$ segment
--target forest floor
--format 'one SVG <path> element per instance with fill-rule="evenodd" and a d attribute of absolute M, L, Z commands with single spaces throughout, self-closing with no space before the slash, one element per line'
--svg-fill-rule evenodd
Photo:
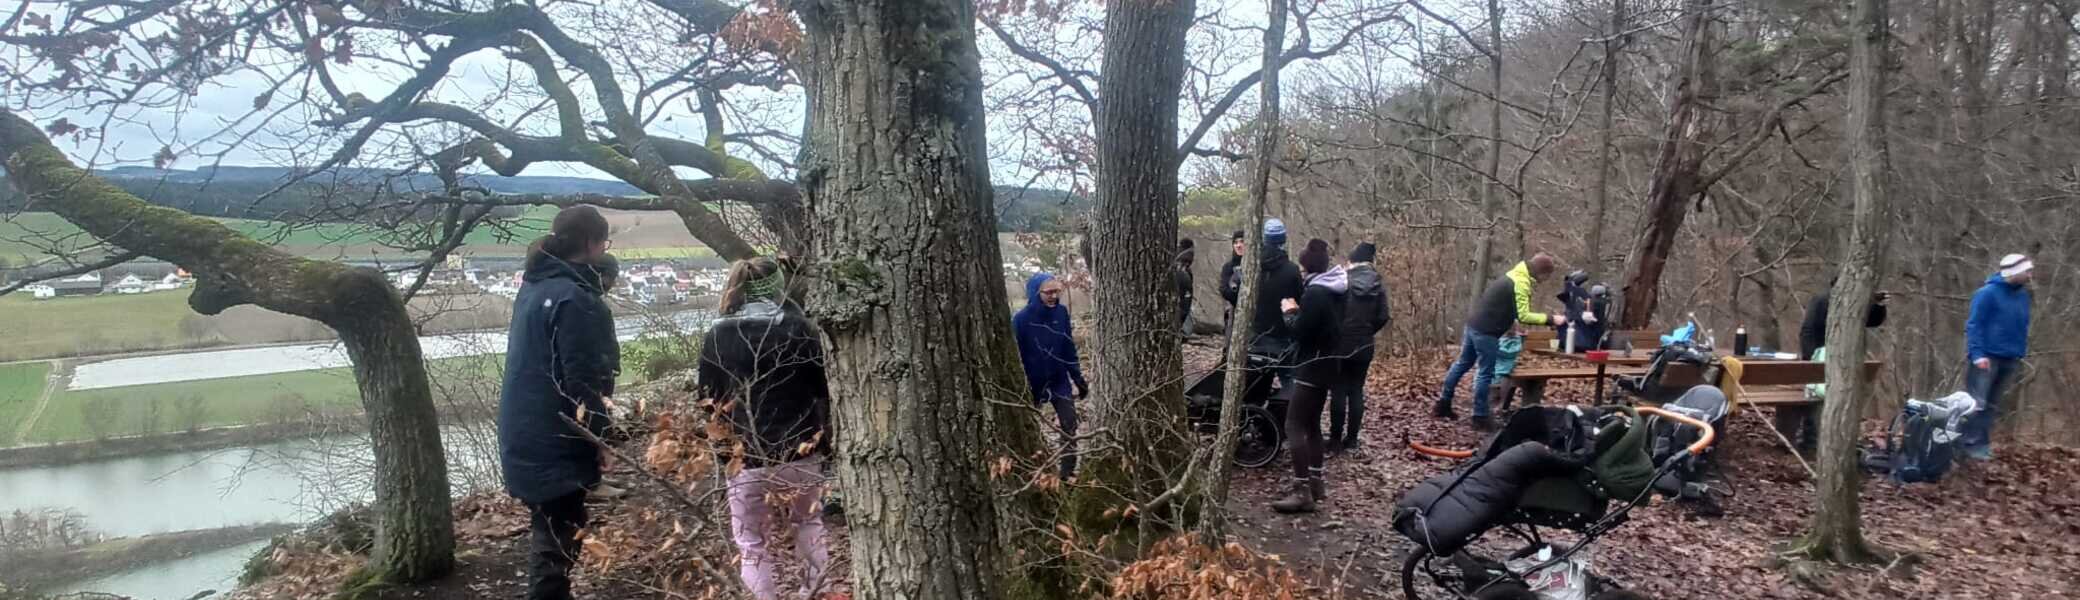
<path fill-rule="evenodd" d="M 1989 599 L 2066 597 L 2080 586 L 2080 497 L 2070 475 L 2080 469 L 2080 450 L 2049 447 L 2002 447 L 1993 462 L 1965 464 L 1941 483 L 1905 485 L 1876 480 L 1866 482 L 1862 506 L 1865 532 L 1873 542 L 1914 557 L 1889 565 L 1824 570 L 1814 577 L 1796 577 L 1771 561 L 1773 546 L 1799 535 L 1812 511 L 1813 485 L 1804 468 L 1768 430 L 1766 415 L 1735 414 L 1718 451 L 1723 471 L 1736 487 L 1720 518 L 1698 518 L 1676 503 L 1645 505 L 1628 522 L 1592 545 L 1592 569 L 1652 598 L 1960 598 Z M 1447 422 L 1427 416 L 1449 358 L 1440 350 L 1380 359 L 1370 378 L 1363 450 L 1329 459 L 1329 499 L 1320 512 L 1299 516 L 1274 515 L 1265 505 L 1283 491 L 1287 463 L 1238 473 L 1230 505 L 1235 541 L 1261 553 L 1278 555 L 1305 586 L 1291 598 L 1400 598 L 1399 561 L 1413 546 L 1390 529 L 1392 503 L 1402 492 L 1452 465 L 1407 451 L 1405 439 L 1452 448 L 1472 448 L 1479 439 L 1463 420 Z M 577 577 L 581 598 L 697 598 L 734 573 L 733 550 L 715 529 L 727 528 L 727 515 L 712 511 L 703 525 L 684 517 L 678 499 L 641 486 L 630 497 L 595 506 L 584 569 Z M 506 598 L 522 596 L 525 584 L 526 511 L 503 497 L 475 497 L 457 506 L 461 570 L 432 586 L 391 592 L 385 598 Z M 242 598 L 302 597 L 333 585 L 355 559 L 332 552 L 299 553 L 290 571 L 239 593 Z M 830 527 L 835 576 L 846 574 L 844 518 L 831 517 Z M 1585 400 L 1590 392 L 1585 385 L 1554 385 L 1547 398 L 1559 402 Z M 1210 366 L 1211 349 L 1188 351 L 1188 364 Z M 797 589 L 798 569 L 790 565 L 783 574 L 783 589 Z"/>

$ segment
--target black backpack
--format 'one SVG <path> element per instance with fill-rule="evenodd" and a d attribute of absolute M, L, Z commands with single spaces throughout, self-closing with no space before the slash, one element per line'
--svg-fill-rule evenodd
<path fill-rule="evenodd" d="M 1954 420 L 1961 421 L 1961 416 L 1954 419 L 1951 410 L 1941 404 L 1909 400 L 1895 419 L 1889 424 L 1885 434 L 1877 446 L 1865 450 L 1862 462 L 1867 471 L 1889 475 L 1893 480 L 1903 483 L 1936 482 L 1946 475 L 1954 463 L 1956 432 L 1946 428 Z"/>

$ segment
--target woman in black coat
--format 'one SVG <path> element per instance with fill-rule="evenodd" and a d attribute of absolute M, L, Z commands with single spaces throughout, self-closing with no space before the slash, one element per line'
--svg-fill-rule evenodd
<path fill-rule="evenodd" d="M 1323 476 L 1323 445 L 1321 421 L 1324 406 L 1331 388 L 1340 382 L 1342 358 L 1338 353 L 1344 316 L 1343 296 L 1348 282 L 1345 269 L 1341 265 L 1331 266 L 1328 243 L 1314 238 L 1300 255 L 1300 264 L 1307 281 L 1297 302 L 1287 298 L 1282 306 L 1294 338 L 1297 388 L 1290 397 L 1286 417 L 1286 431 L 1291 441 L 1295 479 L 1291 494 L 1273 503 L 1271 508 L 1282 513 L 1313 512 L 1317 502 L 1326 499 L 1326 488 Z"/>
<path fill-rule="evenodd" d="M 556 600 L 571 598 L 569 572 L 580 550 L 575 534 L 586 525 L 585 495 L 599 482 L 605 455 L 570 423 L 580 423 L 596 436 L 608 429 L 608 405 L 618 364 L 618 344 L 610 311 L 602 297 L 598 271 L 591 265 L 609 249 L 608 224 L 594 208 L 580 205 L 557 213 L 550 232 L 530 247 L 509 330 L 505 372 L 497 421 L 502 469 L 507 490 L 530 508 L 529 599 Z"/>
<path fill-rule="evenodd" d="M 787 518 L 795 537 L 794 548 L 803 565 L 805 596 L 814 599 L 827 574 L 828 558 L 821 512 L 817 507 L 824 485 L 821 469 L 827 446 L 829 393 L 820 330 L 786 301 L 786 275 L 778 262 L 764 257 L 735 262 L 725 284 L 718 318 L 702 338 L 697 375 L 699 393 L 722 407 L 737 439 L 742 442 L 744 469 L 730 478 L 727 494 L 734 540 L 741 552 L 740 574 L 754 599 L 780 599 L 775 583 L 776 565 L 766 536 L 775 516 Z"/>

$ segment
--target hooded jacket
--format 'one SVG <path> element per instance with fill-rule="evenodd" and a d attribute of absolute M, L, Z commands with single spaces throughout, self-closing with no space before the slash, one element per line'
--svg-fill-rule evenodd
<path fill-rule="evenodd" d="M 1251 348 L 1261 353 L 1283 354 L 1291 349 L 1294 335 L 1285 319 L 1281 304 L 1284 299 L 1300 300 L 1304 283 L 1298 266 L 1290 260 L 1282 247 L 1266 245 L 1261 255 L 1258 295 L 1255 306 L 1249 308 Z M 1240 289 L 1224 290 L 1224 295 L 1232 303 L 1237 301 Z M 1238 265 L 1234 270 L 1234 278 L 1238 283 L 1242 269 Z"/>
<path fill-rule="evenodd" d="M 1567 325 L 1556 327 L 1556 331 L 1564 335 L 1568 327 L 1575 327 L 1575 348 L 1580 351 L 1595 349 L 1599 346 L 1609 321 L 1607 298 L 1597 298 L 1590 293 L 1591 287 L 1575 280 L 1563 280 L 1563 290 L 1555 297 L 1561 301 L 1569 321 Z M 1591 323 L 1581 317 L 1585 313 L 1593 313 L 1597 322 Z"/>
<path fill-rule="evenodd" d="M 1327 387 L 1337 382 L 1341 361 L 1341 329 L 1345 320 L 1344 294 L 1348 288 L 1349 280 L 1345 267 L 1338 266 L 1309 279 L 1301 296 L 1297 313 L 1284 317 L 1290 321 L 1295 347 L 1296 378 L 1302 383 L 1318 387 Z"/>
<path fill-rule="evenodd" d="M 1826 345 L 1826 331 L 1831 299 L 1831 286 L 1817 294 L 1809 303 L 1800 330 L 1801 355 L 1803 360 L 1818 360 L 1813 358 L 1818 350 Z M 1885 305 L 1871 302 L 1864 327 L 1871 328 L 1882 326 L 1888 317 L 1888 310 Z"/>
<path fill-rule="evenodd" d="M 1044 402 L 1053 397 L 1073 397 L 1073 387 L 1081 388 L 1087 385 L 1081 369 L 1068 310 L 1063 306 L 1047 307 L 1038 294 L 1040 287 L 1056 278 L 1049 273 L 1037 273 L 1026 282 L 1027 304 L 1013 316 L 1014 333 L 1032 397 L 1035 402 Z"/>
<path fill-rule="evenodd" d="M 1467 323 L 1468 328 L 1483 335 L 1499 336 L 1509 331 L 1515 323 L 1530 325 L 1547 325 L 1550 321 L 1548 315 L 1532 310 L 1531 298 L 1537 282 L 1531 275 L 1527 262 L 1519 262 L 1502 276 L 1491 282 L 1482 295 Z"/>
<path fill-rule="evenodd" d="M 1968 360 L 1975 361 L 1980 358 L 2018 359 L 2027 355 L 2032 299 L 2032 294 L 2026 286 L 2011 283 L 1995 272 L 1973 296 L 1966 331 Z"/>
<path fill-rule="evenodd" d="M 1357 263 L 1347 269 L 1348 286 L 1343 298 L 1344 310 L 1338 355 L 1355 356 L 1372 349 L 1376 334 L 1391 321 L 1389 302 L 1383 281 L 1375 267 L 1369 263 Z"/>
<path fill-rule="evenodd" d="M 604 434 L 610 422 L 602 398 L 612 394 L 618 362 L 618 343 L 610 310 L 601 298 L 596 270 L 549 257 L 528 267 L 514 304 L 497 422 L 503 475 L 508 492 L 526 503 L 543 503 L 589 488 L 600 480 L 598 448 L 563 421 L 564 416 L 578 421 L 579 406 L 584 408 L 583 424 L 595 435 Z"/>
<path fill-rule="evenodd" d="M 713 399 L 727 408 L 727 418 L 744 444 L 746 468 L 761 468 L 803 458 L 826 450 L 830 441 L 827 434 L 829 395 L 820 331 L 804 316 L 766 299 L 748 302 L 735 313 L 714 320 L 702 338 L 697 369 L 697 387 L 703 398 Z"/>

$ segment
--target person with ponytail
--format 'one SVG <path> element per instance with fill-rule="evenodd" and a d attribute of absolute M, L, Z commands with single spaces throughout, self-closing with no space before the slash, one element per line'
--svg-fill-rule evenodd
<path fill-rule="evenodd" d="M 503 476 L 507 491 L 527 506 L 530 513 L 529 600 L 560 600 L 572 598 L 569 573 L 581 550 L 576 533 L 587 525 L 586 492 L 599 484 L 607 456 L 569 423 L 576 421 L 595 435 L 605 434 L 619 355 L 613 319 L 603 297 L 596 264 L 610 247 L 608 223 L 595 208 L 577 205 L 557 213 L 549 233 L 530 245 L 521 286 L 513 307 L 497 424 Z"/>
<path fill-rule="evenodd" d="M 740 575 L 755 600 L 782 599 L 775 583 L 776 564 L 766 535 L 776 515 L 793 528 L 795 550 L 803 568 L 804 598 L 816 598 L 827 577 L 829 558 L 819 504 L 823 494 L 822 465 L 830 443 L 828 422 L 829 394 L 820 330 L 788 301 L 788 278 L 779 261 L 762 257 L 738 261 L 731 266 L 720 300 L 719 313 L 700 343 L 696 390 L 720 408 L 742 448 L 744 469 L 729 479 L 727 493 L 733 539 L 740 551 Z"/>
<path fill-rule="evenodd" d="M 1345 315 L 1343 299 L 1349 285 L 1345 266 L 1332 263 L 1329 243 L 1319 239 L 1310 239 L 1298 261 L 1306 282 L 1298 300 L 1283 299 L 1280 307 L 1294 337 L 1297 387 L 1289 392 L 1285 430 L 1290 441 L 1294 478 L 1289 495 L 1270 504 L 1277 513 L 1314 513 L 1318 502 L 1326 500 L 1321 421 L 1325 402 L 1331 389 L 1341 382 L 1342 356 L 1337 354 Z"/>

